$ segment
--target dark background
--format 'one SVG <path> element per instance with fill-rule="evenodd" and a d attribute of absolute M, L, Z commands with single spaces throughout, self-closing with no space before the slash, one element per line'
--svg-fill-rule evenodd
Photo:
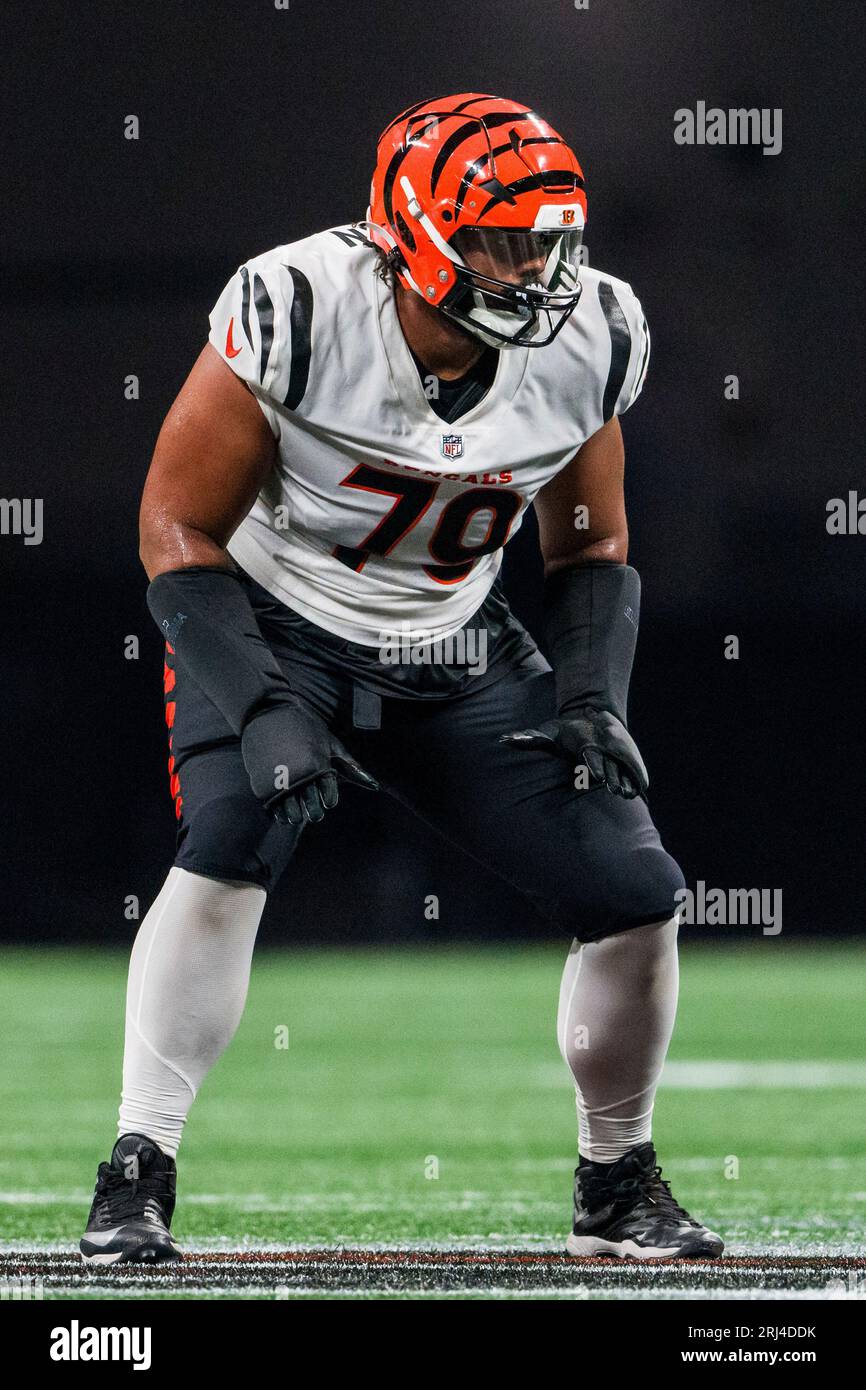
<path fill-rule="evenodd" d="M 41 547 L 0 536 L 3 575 L 2 928 L 12 939 L 128 940 L 124 896 L 138 894 L 144 911 L 171 862 L 174 822 L 166 781 L 160 643 L 144 604 L 145 578 L 137 562 L 137 503 L 159 424 L 207 335 L 207 313 L 237 264 L 270 246 L 364 215 L 377 135 L 392 116 L 419 99 L 465 90 L 497 93 L 535 106 L 573 145 L 587 177 L 589 262 L 633 283 L 650 321 L 654 351 L 644 396 L 624 422 L 632 559 L 644 581 L 642 628 L 631 699 L 631 723 L 651 772 L 654 817 L 691 883 L 784 889 L 784 932 L 834 934 L 858 930 L 863 920 L 863 537 L 826 534 L 825 504 L 862 481 L 861 110 L 863 23 L 853 2 L 596 0 L 582 13 L 568 0 L 492 3 L 292 0 L 287 13 L 267 1 L 139 3 L 4 5 L 3 420 L 2 495 L 44 498 L 45 537 Z M 347 794 L 342 812 L 306 839 L 265 920 L 269 940 L 535 936 L 547 930 L 512 893 L 435 843 L 381 799 Z M 783 152 L 675 145 L 673 111 L 697 104 L 783 108 Z M 526 524 L 506 556 L 507 586 L 515 608 L 532 629 L 538 617 L 540 569 L 533 524 Z M 441 921 L 424 922 L 424 894 L 440 895 Z M 724 400 L 725 374 L 739 374 L 741 400 Z M 723 660 L 725 635 L 740 636 L 740 660 Z M 141 660 L 124 660 L 125 635 L 140 636 Z M 141 400 L 124 400 L 126 374 L 140 376 Z M 140 140 L 123 139 L 127 114 L 140 117 Z"/>

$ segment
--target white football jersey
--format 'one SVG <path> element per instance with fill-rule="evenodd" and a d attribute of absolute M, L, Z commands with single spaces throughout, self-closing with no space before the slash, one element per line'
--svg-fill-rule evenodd
<path fill-rule="evenodd" d="M 580 304 L 550 345 L 501 350 L 494 382 L 482 400 L 450 425 L 434 412 L 400 326 L 393 290 L 375 273 L 379 256 L 356 228 L 342 225 L 271 250 L 239 267 L 210 314 L 210 343 L 256 396 L 279 444 L 275 470 L 227 547 L 237 563 L 274 596 L 310 621 L 352 642 L 377 646 L 393 634 L 442 639 L 457 631 L 481 606 L 500 569 L 502 553 L 536 494 L 607 420 L 629 408 L 640 392 L 648 365 L 649 336 L 640 304 L 627 283 L 583 266 Z"/>

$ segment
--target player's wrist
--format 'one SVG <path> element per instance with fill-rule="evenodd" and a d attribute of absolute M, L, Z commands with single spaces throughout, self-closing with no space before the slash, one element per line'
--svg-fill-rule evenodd
<path fill-rule="evenodd" d="M 636 644 L 640 604 L 640 578 L 630 565 L 595 562 L 559 571 L 545 581 L 544 599 L 545 625 L 549 657 L 555 674 L 558 712 L 564 718 L 582 710 L 608 711 L 626 727 L 628 691 Z"/>
<path fill-rule="evenodd" d="M 234 733 L 240 735 L 254 714 L 291 697 L 291 686 L 259 630 L 251 604 L 237 571 L 228 568 L 198 566 L 161 573 L 148 586 L 147 603 L 155 622 L 185 669 L 224 716 Z"/>

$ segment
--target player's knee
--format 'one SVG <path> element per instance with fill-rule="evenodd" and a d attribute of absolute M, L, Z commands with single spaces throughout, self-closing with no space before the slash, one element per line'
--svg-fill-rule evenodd
<path fill-rule="evenodd" d="M 178 849 L 175 859 L 176 866 L 211 879 L 253 883 L 269 891 L 275 885 L 288 863 L 297 840 L 297 833 L 292 828 L 275 823 L 262 806 L 247 795 L 223 795 L 205 800 L 186 816 L 178 837 Z"/>
<path fill-rule="evenodd" d="M 614 855 L 593 876 L 596 891 L 592 902 L 576 904 L 575 915 L 569 927 L 581 941 L 595 941 L 626 931 L 669 920 L 675 915 L 677 906 L 676 895 L 686 884 L 679 864 L 659 845 Z"/>
<path fill-rule="evenodd" d="M 249 881 L 232 878 L 201 875 L 175 865 L 171 872 L 182 880 L 182 910 L 193 917 L 197 925 L 207 932 L 218 932 L 223 928 L 236 926 L 241 917 L 249 921 L 261 902 L 262 887 Z"/>

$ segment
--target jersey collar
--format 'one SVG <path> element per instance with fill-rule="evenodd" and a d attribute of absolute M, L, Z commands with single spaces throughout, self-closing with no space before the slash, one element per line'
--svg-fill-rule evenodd
<path fill-rule="evenodd" d="M 425 394 L 421 379 L 399 321 L 394 291 L 374 274 L 377 332 L 379 344 L 397 400 L 403 407 L 419 414 L 424 422 L 442 429 L 444 421 L 432 408 Z M 462 428 L 468 424 L 488 420 L 506 409 L 515 395 L 526 371 L 530 347 L 500 350 L 496 376 L 484 397 L 472 409 L 452 423 L 454 428 Z"/>

